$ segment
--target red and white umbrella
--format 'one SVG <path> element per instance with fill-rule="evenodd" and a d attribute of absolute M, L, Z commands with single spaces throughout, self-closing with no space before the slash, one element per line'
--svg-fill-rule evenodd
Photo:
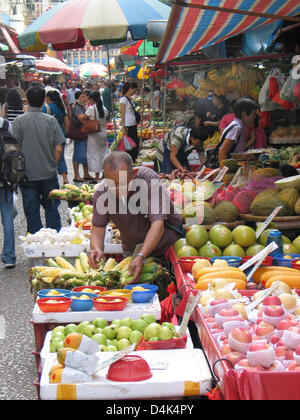
<path fill-rule="evenodd" d="M 101 64 L 97 63 L 86 63 L 81 65 L 77 68 L 75 72 L 78 73 L 79 77 L 87 78 L 89 77 L 93 78 L 102 77 L 106 77 L 108 73 L 108 71 L 107 67 Z"/>
<path fill-rule="evenodd" d="M 62 73 L 66 74 L 70 74 L 72 73 L 72 69 L 71 69 L 62 61 L 56 58 L 48 56 L 46 56 L 42 59 L 36 61 L 35 66 L 36 70 L 46 72 Z"/>

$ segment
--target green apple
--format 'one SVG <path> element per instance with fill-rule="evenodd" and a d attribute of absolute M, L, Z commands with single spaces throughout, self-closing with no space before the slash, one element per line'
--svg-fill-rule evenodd
<path fill-rule="evenodd" d="M 159 341 L 159 338 L 155 336 L 156 337 L 151 337 L 148 341 L 150 342 L 154 342 Z"/>
<path fill-rule="evenodd" d="M 115 344 L 114 340 L 108 339 L 107 340 L 106 346 L 107 344 L 107 346 L 111 345 L 115 345 Z"/>
<path fill-rule="evenodd" d="M 157 323 L 151 323 L 145 328 L 144 333 L 144 337 L 146 341 L 150 339 L 152 337 L 158 337 L 159 332 L 161 328 L 161 325 Z"/>
<path fill-rule="evenodd" d="M 108 339 L 113 340 L 116 336 L 116 328 L 113 327 L 115 326 L 108 326 L 103 329 L 103 334 L 105 334 Z"/>
<path fill-rule="evenodd" d="M 112 341 L 113 345 L 117 347 L 118 340 L 117 339 L 113 339 Z"/>
<path fill-rule="evenodd" d="M 64 332 L 65 336 L 66 336 L 71 333 L 78 332 L 77 327 L 77 325 L 73 324 L 69 324 L 64 327 Z"/>
<path fill-rule="evenodd" d="M 103 328 L 97 328 L 96 326 L 97 332 L 97 333 L 101 333 L 99 334 L 103 333 Z"/>
<path fill-rule="evenodd" d="M 169 340 L 173 338 L 173 333 L 169 327 L 165 326 L 161 326 L 159 333 L 158 331 L 158 336 L 159 340 Z"/>
<path fill-rule="evenodd" d="M 90 322 L 88 321 L 85 321 L 81 322 L 77 327 L 77 331 L 75 331 L 82 334 L 84 329 L 87 325 L 90 325 Z"/>
<path fill-rule="evenodd" d="M 116 346 L 110 345 L 109 346 L 105 346 L 105 351 L 117 352 L 118 350 Z"/>
<path fill-rule="evenodd" d="M 100 333 L 97 333 L 93 335 L 92 338 L 94 340 L 100 345 L 106 345 L 107 343 L 107 339 L 105 335 Z"/>
<path fill-rule="evenodd" d="M 122 319 L 120 323 L 120 327 L 121 326 L 131 327 L 132 321 L 132 319 L 128 317 L 123 319 Z"/>
<path fill-rule="evenodd" d="M 129 346 L 130 346 L 131 343 L 130 342 L 128 339 L 122 338 L 124 339 L 119 340 L 117 346 L 118 351 L 122 351 L 123 350 Z"/>
<path fill-rule="evenodd" d="M 102 328 L 104 328 L 108 325 L 107 321 L 103 318 L 97 318 L 93 320 L 92 324 L 98 328 L 104 329 Z"/>
<path fill-rule="evenodd" d="M 165 326 L 169 328 L 173 333 L 173 335 L 176 334 L 176 330 L 175 326 L 171 323 L 167 322 L 163 322 L 161 325 L 163 326 L 161 327 L 165 327 Z"/>
<path fill-rule="evenodd" d="M 65 327 L 63 326 L 57 326 L 59 327 L 55 327 L 52 331 L 52 334 L 58 332 L 60 332 L 64 333 L 64 331 Z"/>
<path fill-rule="evenodd" d="M 56 352 L 60 349 L 64 347 L 64 341 L 62 340 L 53 340 L 55 341 L 50 341 L 49 349 L 51 353 L 55 353 Z"/>
<path fill-rule="evenodd" d="M 133 330 L 137 330 L 143 333 L 148 324 L 145 320 L 141 319 L 137 319 L 139 320 L 134 320 L 131 325 L 131 329 Z"/>
<path fill-rule="evenodd" d="M 113 326 L 114 325 L 118 325 L 119 327 L 121 323 L 121 319 L 116 319 L 112 321 Z"/>
<path fill-rule="evenodd" d="M 66 339 L 65 338 L 65 334 L 63 332 L 59 331 L 53 331 L 52 334 L 52 339 L 56 338 L 62 340 Z"/>
<path fill-rule="evenodd" d="M 99 350 L 97 351 L 101 352 L 105 352 L 106 350 L 105 351 L 106 347 L 106 346 L 102 344 L 100 345 L 99 346 Z"/>
<path fill-rule="evenodd" d="M 155 316 L 152 314 L 144 314 L 139 318 L 142 319 L 147 322 L 147 324 L 155 323 L 156 321 Z"/>
<path fill-rule="evenodd" d="M 130 343 L 139 343 L 143 337 L 143 336 L 142 332 L 141 332 L 137 330 L 133 330 L 130 335 L 129 338 Z"/>
<path fill-rule="evenodd" d="M 117 340 L 125 339 L 129 339 L 129 337 L 132 331 L 128 326 L 122 326 L 118 328 L 117 335 Z"/>
<path fill-rule="evenodd" d="M 90 324 L 86 326 L 85 326 L 83 330 L 83 334 L 91 338 L 92 338 L 93 335 L 98 332 L 96 327 L 94 325 Z"/>

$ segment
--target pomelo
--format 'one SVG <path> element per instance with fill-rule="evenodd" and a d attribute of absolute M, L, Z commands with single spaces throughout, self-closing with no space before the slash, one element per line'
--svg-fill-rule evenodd
<path fill-rule="evenodd" d="M 254 230 L 248 226 L 242 225 L 240 225 L 235 228 L 232 233 L 233 233 L 233 238 L 234 242 L 244 248 L 249 247 L 255 243 L 256 241 L 256 235 Z"/>
<path fill-rule="evenodd" d="M 243 248 L 239 245 L 233 242 L 230 245 L 223 250 L 223 256 L 227 256 L 244 257 L 246 256 L 246 254 Z"/>
<path fill-rule="evenodd" d="M 297 249 L 297 253 L 300 253 L 300 235 L 293 241 L 292 245 L 293 243 L 293 246 Z"/>
<path fill-rule="evenodd" d="M 293 244 L 289 244 L 283 243 L 283 253 L 284 255 L 293 254 L 298 254 L 298 250 L 297 249 Z"/>
<path fill-rule="evenodd" d="M 264 246 L 258 243 L 256 243 L 247 248 L 246 252 L 246 256 L 253 256 L 257 254 L 265 248 Z"/>
<path fill-rule="evenodd" d="M 221 256 L 222 256 L 222 252 L 220 248 L 212 243 L 213 242 L 209 241 L 199 249 L 199 256 L 203 257 L 210 258 Z"/>
<path fill-rule="evenodd" d="M 192 225 L 188 230 L 186 234 L 186 241 L 188 245 L 198 249 L 205 244 L 208 240 L 208 234 L 204 226 L 196 225 Z"/>
<path fill-rule="evenodd" d="M 232 243 L 233 237 L 232 232 L 226 227 L 219 224 L 212 227 L 209 232 L 209 238 L 211 242 L 221 248 L 225 248 L 226 247 Z"/>
<path fill-rule="evenodd" d="M 197 256 L 198 256 L 198 250 L 195 248 L 188 245 L 186 245 L 180 248 L 179 249 L 176 254 L 178 258 L 186 257 Z"/>
<path fill-rule="evenodd" d="M 185 238 L 180 238 L 182 239 L 177 240 L 174 245 L 175 254 L 176 253 L 177 253 L 178 250 L 184 246 L 188 245 L 187 244 L 187 243 Z"/>

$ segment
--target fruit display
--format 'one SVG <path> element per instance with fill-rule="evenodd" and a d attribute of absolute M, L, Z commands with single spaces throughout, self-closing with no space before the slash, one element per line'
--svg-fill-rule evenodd
<path fill-rule="evenodd" d="M 292 126 L 284 127 L 280 126 L 274 131 L 273 132 L 270 137 L 271 140 L 300 140 L 300 125 L 295 125 L 297 126 Z"/>
<path fill-rule="evenodd" d="M 62 228 L 58 233 L 55 229 L 43 228 L 34 234 L 28 234 L 25 236 L 21 236 L 20 239 L 23 243 L 24 246 L 31 245 L 38 247 L 43 247 L 44 249 L 47 247 L 53 247 L 58 249 L 60 246 L 64 246 L 74 244 L 83 244 L 86 240 L 85 236 L 78 229 L 69 227 L 67 228 Z"/>
<path fill-rule="evenodd" d="M 137 344 L 143 339 L 146 341 L 153 342 L 170 340 L 179 337 L 174 325 L 168 322 L 164 322 L 160 325 L 155 319 L 154 315 L 145 313 L 137 319 L 133 319 L 129 317 L 121 319 L 116 319 L 109 323 L 103 318 L 95 318 L 92 322 L 84 321 L 78 324 L 68 324 L 65 326 L 58 326 L 52 330 L 51 338 L 49 344 L 49 351 L 52 353 L 59 352 L 66 345 L 67 337 L 75 339 L 69 334 L 81 334 L 95 341 L 99 346 L 97 351 L 120 351 L 132 344 Z M 70 342 L 67 347 L 73 347 Z"/>
<path fill-rule="evenodd" d="M 204 226 L 198 225 L 193 225 L 187 228 L 185 239 L 181 239 L 174 244 L 175 251 L 178 258 L 183 257 L 199 256 L 209 258 L 221 256 L 240 257 L 253 256 L 264 248 L 263 242 L 266 237 L 264 233 L 257 239 L 255 230 L 248 226 L 244 225 L 240 225 L 233 229 L 232 230 L 221 224 L 216 224 L 207 232 Z M 284 242 L 291 244 L 290 240 L 284 236 Z"/>
<path fill-rule="evenodd" d="M 50 192 L 49 197 L 53 200 L 58 199 L 56 200 L 77 201 L 81 201 L 85 203 L 90 202 L 91 204 L 95 191 L 95 187 L 88 184 L 83 184 L 79 187 L 69 184 L 65 184 L 63 189 L 55 189 Z"/>
<path fill-rule="evenodd" d="M 199 301 L 201 312 L 223 358 L 228 359 L 234 369 L 245 369 L 250 371 L 269 372 L 299 371 L 300 338 L 300 297 L 284 283 L 279 283 L 278 287 L 255 308 L 251 312 L 247 312 L 247 305 L 262 297 L 266 290 L 254 292 L 252 297 L 243 296 L 237 291 L 226 288 L 222 285 L 215 285 L 208 290 L 202 292 Z"/>
<path fill-rule="evenodd" d="M 125 286 L 130 283 L 134 276 L 129 274 L 129 266 L 131 261 L 131 257 L 125 258 L 119 263 L 113 258 L 103 259 L 100 261 L 98 269 L 93 269 L 89 266 L 87 254 L 82 251 L 73 266 L 66 258 L 60 257 L 50 258 L 46 260 L 46 266 L 34 266 L 30 271 L 30 279 L 32 290 L 36 292 L 43 289 L 59 288 L 64 289 L 70 289 L 81 286 L 101 286 L 110 289 L 121 289 Z M 169 272 L 160 264 L 156 263 L 153 258 L 148 258 L 143 267 L 142 273 L 139 279 L 139 283 L 168 283 Z"/>

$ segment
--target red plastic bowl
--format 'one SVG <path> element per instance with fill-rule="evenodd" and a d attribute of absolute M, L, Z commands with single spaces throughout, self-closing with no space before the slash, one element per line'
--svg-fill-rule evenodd
<path fill-rule="evenodd" d="M 291 261 L 291 265 L 293 269 L 295 269 L 300 270 L 300 259 L 295 259 Z M 298 264 L 296 263 L 299 262 Z"/>
<path fill-rule="evenodd" d="M 72 298 L 60 297 L 49 297 L 45 298 L 40 298 L 35 301 L 38 305 L 41 311 L 45 313 L 52 312 L 65 312 L 69 309 L 72 302 Z M 57 303 L 48 302 L 49 300 L 53 301 L 57 301 Z"/>
<path fill-rule="evenodd" d="M 209 261 L 209 258 L 197 256 L 193 256 L 189 257 L 183 257 L 178 259 L 179 262 L 182 268 L 185 272 L 191 272 L 194 264 L 195 264 L 195 260 L 203 259 Z"/>
<path fill-rule="evenodd" d="M 105 291 L 106 291 L 106 288 L 105 287 L 97 286 L 78 286 L 80 287 L 76 287 L 72 289 L 72 292 L 80 292 L 85 289 L 90 289 L 94 291 L 95 290 L 99 290 L 100 292 Z"/>
<path fill-rule="evenodd" d="M 97 311 L 123 311 L 128 302 L 128 298 L 118 297 L 103 297 L 102 295 L 101 299 L 105 299 L 106 302 L 101 302 L 97 301 L 99 298 L 92 298 L 94 306 Z M 117 301 L 117 303 L 116 300 L 121 300 L 121 302 Z"/>
<path fill-rule="evenodd" d="M 272 266 L 274 258 L 269 256 L 267 256 L 263 261 L 261 265 L 264 266 Z M 243 264 L 252 258 L 254 257 L 249 256 L 251 257 L 243 257 L 242 260 L 242 264 Z"/>
<path fill-rule="evenodd" d="M 128 355 L 110 365 L 107 375 L 107 379 L 114 381 L 121 382 L 134 382 L 146 380 L 152 377 L 152 373 L 148 364 L 142 357 L 134 355 Z"/>

